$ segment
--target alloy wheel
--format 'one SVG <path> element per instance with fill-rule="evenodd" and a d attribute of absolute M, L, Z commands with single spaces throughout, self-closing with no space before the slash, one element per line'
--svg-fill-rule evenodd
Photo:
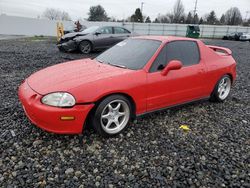
<path fill-rule="evenodd" d="M 109 134 L 115 134 L 121 131 L 127 124 L 130 118 L 130 109 L 128 105 L 125 101 L 121 100 L 114 100 L 110 102 L 104 107 L 104 108 L 101 114 L 101 119 L 100 117 L 101 125 L 102 127 L 105 132 Z"/>
<path fill-rule="evenodd" d="M 230 92 L 231 86 L 231 81 L 229 77 L 224 77 L 220 82 L 218 88 L 218 95 L 221 100 L 222 100 L 226 99 Z"/>
<path fill-rule="evenodd" d="M 80 44 L 80 51 L 85 54 L 86 54 L 90 53 L 91 49 L 91 44 L 88 42 L 84 42 Z"/>

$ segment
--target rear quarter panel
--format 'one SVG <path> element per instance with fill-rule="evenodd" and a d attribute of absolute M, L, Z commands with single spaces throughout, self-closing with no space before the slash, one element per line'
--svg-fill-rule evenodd
<path fill-rule="evenodd" d="M 206 66 L 206 73 L 207 81 L 206 79 L 207 89 L 206 93 L 211 94 L 216 84 L 221 77 L 226 74 L 230 75 L 232 77 L 232 81 L 234 82 L 236 78 L 236 63 L 234 59 L 231 55 L 225 55 L 219 54 L 208 47 L 203 43 L 199 42 L 201 57 L 204 61 Z"/>

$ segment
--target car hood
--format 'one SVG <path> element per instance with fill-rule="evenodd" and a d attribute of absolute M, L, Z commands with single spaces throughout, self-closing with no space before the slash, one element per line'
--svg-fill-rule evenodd
<path fill-rule="evenodd" d="M 77 60 L 56 65 L 43 69 L 31 75 L 27 80 L 30 87 L 39 94 L 44 95 L 52 92 L 63 91 L 68 91 L 72 89 L 81 85 L 92 83 L 94 84 L 95 81 L 103 79 L 108 79 L 112 77 L 125 74 L 134 70 L 125 69 L 105 64 L 100 63 L 95 60 L 87 59 L 80 59 L 82 60 Z"/>
<path fill-rule="evenodd" d="M 89 34 L 90 33 L 78 32 L 74 32 L 72 33 L 68 33 L 63 36 L 62 35 L 62 39 L 70 38 L 78 36 L 84 36 Z"/>

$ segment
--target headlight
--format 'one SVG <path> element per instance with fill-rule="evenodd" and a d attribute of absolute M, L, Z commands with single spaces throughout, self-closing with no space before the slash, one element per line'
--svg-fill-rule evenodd
<path fill-rule="evenodd" d="M 41 102 L 44 104 L 57 107 L 71 107 L 75 105 L 75 99 L 71 94 L 64 92 L 54 92 L 56 93 L 52 93 L 48 94 L 41 99 Z"/>

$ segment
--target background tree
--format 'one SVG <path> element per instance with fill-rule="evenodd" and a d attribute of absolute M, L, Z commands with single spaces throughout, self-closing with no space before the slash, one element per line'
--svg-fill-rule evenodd
<path fill-rule="evenodd" d="M 71 19 L 68 13 L 64 11 L 61 11 L 57 9 L 52 8 L 48 8 L 43 12 L 42 16 L 45 18 L 46 18 L 50 20 L 67 20 L 67 21 L 71 20 Z"/>
<path fill-rule="evenodd" d="M 61 14 L 61 20 L 63 20 L 70 21 L 71 19 L 68 13 L 64 11 L 62 11 Z"/>
<path fill-rule="evenodd" d="M 192 13 L 190 12 L 189 12 L 186 19 L 186 24 L 191 24 L 193 19 Z"/>
<path fill-rule="evenodd" d="M 181 23 L 181 18 L 184 17 L 184 5 L 183 5 L 181 0 L 177 0 L 174 6 L 173 15 L 173 22 L 176 23 Z"/>
<path fill-rule="evenodd" d="M 143 16 L 141 12 L 140 8 L 138 8 L 134 11 L 136 12 L 131 16 L 131 21 L 134 22 L 143 22 Z"/>
<path fill-rule="evenodd" d="M 203 24 L 204 22 L 203 18 L 201 17 L 199 21 L 199 24 Z"/>
<path fill-rule="evenodd" d="M 88 20 L 89 21 L 108 21 L 108 19 L 109 19 L 105 10 L 101 5 L 96 5 L 98 6 L 92 6 L 90 7 L 88 15 L 89 15 Z"/>
<path fill-rule="evenodd" d="M 108 21 L 111 22 L 118 22 L 118 20 L 113 16 L 109 18 Z"/>
<path fill-rule="evenodd" d="M 249 19 L 244 21 L 243 24 L 243 26 L 250 26 L 250 17 Z"/>
<path fill-rule="evenodd" d="M 160 23 L 170 23 L 170 19 L 169 19 L 168 15 L 164 15 L 158 14 L 157 19 L 159 22 Z"/>
<path fill-rule="evenodd" d="M 174 14 L 169 13 L 167 14 L 166 15 L 164 19 L 167 21 L 165 22 L 161 22 L 164 23 L 176 23 L 174 20 Z"/>
<path fill-rule="evenodd" d="M 151 20 L 149 16 L 148 16 L 145 21 L 145 23 L 151 23 Z"/>
<path fill-rule="evenodd" d="M 220 19 L 220 24 L 223 24 L 224 26 L 225 22 L 225 15 L 223 13 Z"/>
<path fill-rule="evenodd" d="M 244 26 L 250 26 L 250 18 L 247 20 L 246 18 L 245 21 L 241 24 Z"/>
<path fill-rule="evenodd" d="M 207 16 L 206 21 L 208 24 L 216 24 L 218 21 L 216 16 L 215 11 L 211 11 Z"/>
<path fill-rule="evenodd" d="M 157 19 L 159 18 L 154 18 L 156 19 L 152 22 L 155 23 L 159 23 L 161 22 Z"/>
<path fill-rule="evenodd" d="M 226 11 L 225 16 L 225 20 L 226 24 L 231 25 L 238 25 L 242 23 L 242 16 L 240 11 L 237 7 L 234 7 L 230 8 L 230 9 Z"/>
<path fill-rule="evenodd" d="M 197 13 L 194 15 L 193 22 L 194 24 L 198 24 L 199 22 L 199 17 Z"/>

